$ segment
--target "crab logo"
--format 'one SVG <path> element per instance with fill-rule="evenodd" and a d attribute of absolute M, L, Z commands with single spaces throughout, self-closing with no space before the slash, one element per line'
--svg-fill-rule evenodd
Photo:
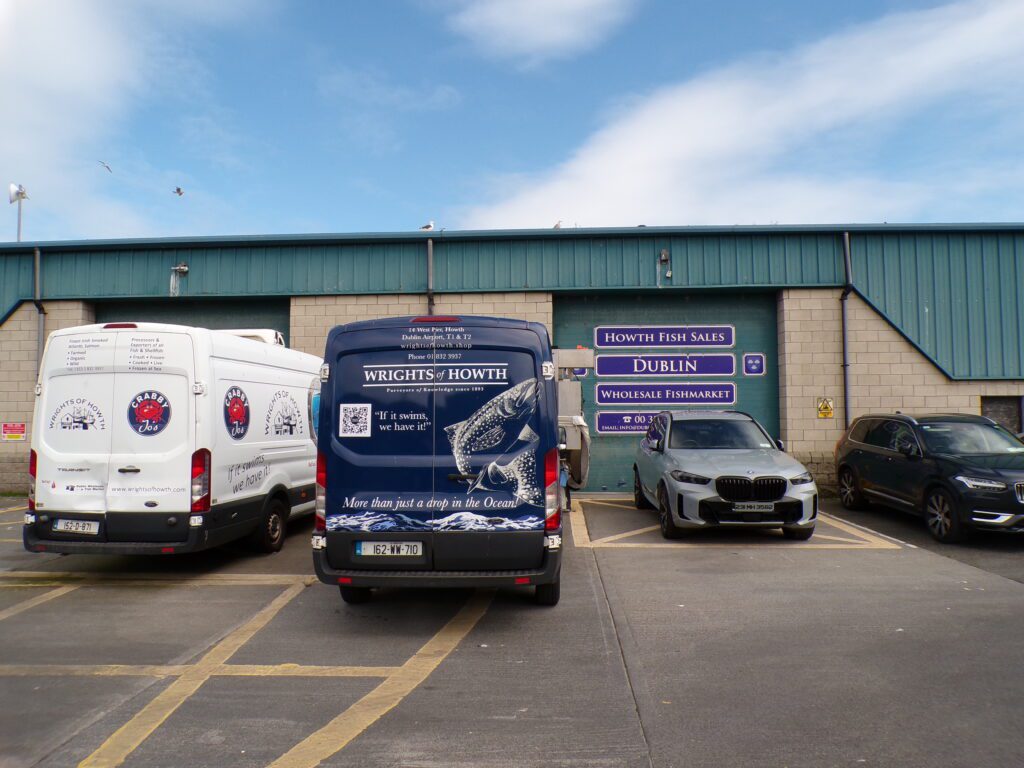
<path fill-rule="evenodd" d="M 171 418 L 171 406 L 169 400 L 162 393 L 155 391 L 142 391 L 132 398 L 127 413 L 129 424 L 137 434 L 145 436 L 152 436 L 164 430 Z"/>
<path fill-rule="evenodd" d="M 241 388 L 234 386 L 227 391 L 224 400 L 224 417 L 226 428 L 230 437 L 235 440 L 242 440 L 247 433 L 250 422 L 250 410 L 248 398 Z"/>

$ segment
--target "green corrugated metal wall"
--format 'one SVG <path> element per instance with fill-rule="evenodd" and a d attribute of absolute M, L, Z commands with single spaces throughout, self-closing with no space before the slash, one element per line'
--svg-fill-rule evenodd
<path fill-rule="evenodd" d="M 842 231 L 851 231 L 855 286 L 860 294 L 949 376 L 959 379 L 1024 379 L 1024 228 L 1020 225 L 934 226 L 902 227 L 735 227 L 325 235 L 179 239 L 38 244 L 43 253 L 43 298 L 94 300 L 167 297 L 171 267 L 180 262 L 189 264 L 189 274 L 179 282 L 181 298 L 425 292 L 427 280 L 426 237 L 434 238 L 436 292 L 519 291 L 617 291 L 655 288 L 658 284 L 657 257 L 664 248 L 671 256 L 672 278 L 660 278 L 665 289 L 723 289 L 838 286 L 843 284 Z M 32 295 L 32 244 L 0 244 L 0 321 Z"/>
<path fill-rule="evenodd" d="M 854 234 L 851 239 L 854 282 L 862 296 L 950 377 L 960 379 L 1024 379 L 1024 232 L 975 232 L 963 231 L 898 235 Z"/>
<path fill-rule="evenodd" d="M 712 348 L 684 350 L 693 353 L 729 352 L 735 354 L 737 374 L 733 377 L 702 378 L 701 382 L 734 381 L 738 388 L 735 408 L 752 413 L 776 438 L 779 434 L 779 401 L 777 321 L 777 298 L 775 292 L 736 292 L 668 293 L 630 295 L 556 296 L 554 302 L 554 345 L 565 348 L 594 345 L 594 327 L 598 325 L 677 325 L 722 324 L 735 326 L 735 347 L 731 349 Z M 589 490 L 632 491 L 632 463 L 639 435 L 597 435 L 596 411 L 655 411 L 670 407 L 656 405 L 631 407 L 597 406 L 594 392 L 597 381 L 640 382 L 646 379 L 599 379 L 591 371 L 583 380 L 584 414 L 591 429 L 592 443 Z M 742 355 L 749 352 L 765 353 L 766 373 L 762 376 L 743 376 Z M 683 378 L 650 377 L 646 381 L 695 381 Z M 609 349 L 606 354 L 635 353 L 640 349 Z M 659 349 L 646 351 L 665 353 L 679 350 Z"/>

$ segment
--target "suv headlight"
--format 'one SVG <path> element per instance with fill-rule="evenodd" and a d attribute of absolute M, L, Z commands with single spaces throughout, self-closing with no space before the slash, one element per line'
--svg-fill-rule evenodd
<path fill-rule="evenodd" d="M 965 485 L 968 489 L 975 490 L 1002 491 L 1007 488 L 1006 484 L 997 480 L 964 476 L 956 476 L 956 479 Z"/>
<path fill-rule="evenodd" d="M 691 484 L 706 485 L 710 482 L 710 478 L 679 470 L 674 470 L 669 473 L 671 477 L 678 482 Z"/>
<path fill-rule="evenodd" d="M 797 476 L 790 479 L 790 483 L 795 486 L 798 485 L 808 484 L 813 482 L 813 477 L 808 471 L 802 474 Z"/>

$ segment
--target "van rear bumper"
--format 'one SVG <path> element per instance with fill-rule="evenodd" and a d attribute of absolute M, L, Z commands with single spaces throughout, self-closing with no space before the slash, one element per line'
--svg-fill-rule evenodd
<path fill-rule="evenodd" d="M 42 538 L 36 534 L 34 525 L 23 526 L 23 543 L 26 550 L 32 552 L 51 552 L 65 554 L 158 555 L 173 555 L 200 551 L 215 547 L 244 535 L 252 526 L 251 522 L 238 525 L 213 527 L 191 528 L 185 541 L 92 541 L 79 538 Z"/>
<path fill-rule="evenodd" d="M 558 581 L 561 567 L 561 550 L 545 550 L 540 569 L 488 571 L 448 571 L 426 570 L 415 571 L 389 570 L 341 570 L 332 568 L 328 562 L 326 550 L 313 550 L 313 562 L 317 577 L 326 584 L 360 587 L 400 587 L 447 588 L 549 584 Z"/>

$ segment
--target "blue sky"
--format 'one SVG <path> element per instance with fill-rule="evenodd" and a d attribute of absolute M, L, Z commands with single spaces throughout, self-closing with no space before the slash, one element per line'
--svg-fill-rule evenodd
<path fill-rule="evenodd" d="M 56 0 L 46 3 L 0 0 L 0 99 L 6 128 L 0 142 L 0 180 L 26 186 L 25 239 L 316 232 L 408 231 L 430 220 L 447 229 L 594 226 L 871 222 L 1020 221 L 1024 218 L 1024 102 L 1024 0 L 969 0 L 947 3 L 901 0 L 863 0 L 859 3 L 632 0 L 391 0 L 375 3 L 260 0 Z M 9 205 L 0 240 L 14 239 L 15 211 Z"/>

